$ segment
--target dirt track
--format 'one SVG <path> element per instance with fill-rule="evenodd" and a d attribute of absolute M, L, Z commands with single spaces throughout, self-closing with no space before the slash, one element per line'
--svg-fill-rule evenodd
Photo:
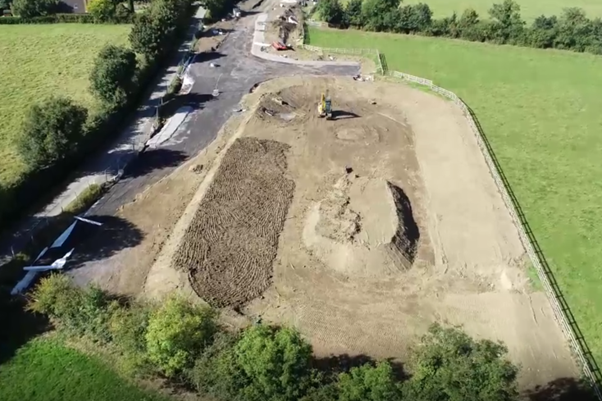
<path fill-rule="evenodd" d="M 177 289 L 192 293 L 188 274 L 173 268 L 174 264 L 196 268 L 197 292 L 207 292 L 214 303 L 239 305 L 250 298 L 244 294 L 249 281 L 253 282 L 252 294 L 258 295 L 271 275 L 273 284 L 241 310 L 251 319 L 260 316 L 265 321 L 295 325 L 311 340 L 318 355 L 343 354 L 403 359 L 408 347 L 434 320 L 463 325 L 471 335 L 505 341 L 515 362 L 522 363 L 521 385 L 528 388 L 561 377 L 572 377 L 578 373 L 544 295 L 530 288 L 525 269 L 524 250 L 463 115 L 453 104 L 435 96 L 401 85 L 358 82 L 348 79 L 298 78 L 266 82 L 244 100 L 251 111 L 237 118 L 240 124 L 218 139 L 217 157 L 207 155 L 201 184 L 151 268 L 144 291 L 154 297 Z M 219 187 L 224 191 L 242 186 L 234 177 L 249 177 L 243 198 L 246 203 L 264 202 L 260 192 L 269 191 L 285 205 L 287 180 L 295 182 L 292 199 L 282 230 L 277 229 L 286 207 L 279 207 L 274 217 L 257 210 L 257 218 L 272 221 L 271 242 L 279 235 L 276 258 L 265 242 L 260 251 L 275 261 L 270 265 L 256 262 L 261 279 L 245 277 L 245 272 L 229 262 L 236 256 L 233 251 L 212 270 L 199 274 L 198 267 L 203 265 L 197 254 L 188 257 L 194 264 L 177 259 L 178 249 L 210 237 L 186 235 L 191 225 L 199 224 L 198 212 L 220 214 L 218 205 L 207 204 Z M 288 145 L 286 169 L 273 163 L 272 152 L 263 163 L 248 156 L 246 163 L 234 162 L 241 143 L 236 138 L 270 141 Z M 237 210 L 225 201 L 222 206 L 236 214 L 224 215 L 231 223 L 215 226 L 215 232 L 228 233 L 235 249 L 251 250 L 244 239 L 259 229 L 243 222 L 245 206 Z M 317 118 L 315 109 L 320 92 L 328 87 L 332 94 L 335 122 Z M 138 200 L 135 213 L 153 215 L 156 205 Z M 386 182 L 401 190 L 407 200 L 395 199 Z M 266 177 L 261 186 L 252 182 L 259 178 L 255 171 Z M 391 248 L 397 234 L 403 244 Z M 207 248 L 222 249 L 220 240 Z M 239 170 L 244 165 L 255 166 L 249 171 Z M 225 286 L 226 296 L 214 292 Z M 396 260 L 390 255 L 402 255 L 406 260 Z"/>

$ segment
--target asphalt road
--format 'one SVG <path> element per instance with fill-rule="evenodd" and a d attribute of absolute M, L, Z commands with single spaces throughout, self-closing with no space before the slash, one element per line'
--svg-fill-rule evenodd
<path fill-rule="evenodd" d="M 156 149 L 150 149 L 141 154 L 126 170 L 124 177 L 96 204 L 91 212 L 96 215 L 113 214 L 121 206 L 129 202 L 146 187 L 169 175 L 172 171 L 191 157 L 195 156 L 215 139 L 220 129 L 235 111 L 242 98 L 255 84 L 274 78 L 296 75 L 354 75 L 359 73 L 359 67 L 339 66 L 324 66 L 320 67 L 285 64 L 261 59 L 251 55 L 255 15 L 248 15 L 239 21 L 235 28 L 224 41 L 216 53 L 200 55 L 191 65 L 190 70 L 195 79 L 195 83 L 190 94 L 188 103 L 195 109 L 174 135 Z M 210 95 L 216 87 L 220 90 L 219 98 L 214 98 Z M 216 63 L 218 67 L 210 67 L 211 62 Z"/>

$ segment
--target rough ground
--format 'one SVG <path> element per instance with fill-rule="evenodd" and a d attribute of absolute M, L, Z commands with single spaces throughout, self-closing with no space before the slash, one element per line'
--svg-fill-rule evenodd
<path fill-rule="evenodd" d="M 450 102 L 406 86 L 338 79 L 297 77 L 268 81 L 244 100 L 249 112 L 237 116 L 210 147 L 193 162 L 204 166 L 200 174 L 183 168 L 153 187 L 133 204 L 125 206 L 119 215 L 137 225 L 145 235 L 140 244 L 121 253 L 124 276 L 133 271 L 141 278 L 148 272 L 144 291 L 147 296 L 158 297 L 177 289 L 192 296 L 199 282 L 228 286 L 224 304 L 241 305 L 247 281 L 245 269 L 252 265 L 261 272 L 261 280 L 254 282 L 253 294 L 260 293 L 266 279 L 272 283 L 261 295 L 238 310 L 248 318 L 293 325 L 310 339 L 317 355 L 346 354 L 403 360 L 409 346 L 433 321 L 461 324 L 473 336 L 504 340 L 514 361 L 522 364 L 521 385 L 525 388 L 578 374 L 544 294 L 532 290 L 526 275 L 524 250 L 476 143 L 461 112 Z M 262 262 L 231 266 L 234 252 L 211 264 L 213 275 L 197 276 L 203 263 L 202 252 L 194 252 L 176 269 L 182 248 L 204 240 L 210 253 L 224 245 L 203 232 L 214 226 L 214 232 L 228 238 L 240 250 L 249 236 L 268 228 L 258 226 L 254 217 L 272 221 L 267 240 L 259 249 L 270 258 L 275 237 L 279 243 L 272 271 Z M 200 237 L 188 234 L 199 221 L 199 216 L 215 208 L 216 180 L 235 179 L 219 187 L 224 194 L 231 188 L 244 188 L 239 199 L 250 214 L 221 214 L 228 223 L 199 228 Z M 287 145 L 286 163 L 267 162 L 255 160 L 256 150 L 241 148 L 238 138 Z M 286 198 L 281 189 L 290 179 L 294 183 L 293 196 L 281 230 L 277 230 L 285 206 L 274 208 L 261 195 L 261 188 L 275 194 L 273 202 Z M 317 118 L 316 107 L 320 93 L 328 88 L 333 98 L 334 122 Z M 274 216 L 248 208 L 249 200 L 265 202 Z M 224 210 L 235 210 L 230 202 L 223 202 Z M 204 287 L 214 302 L 215 293 Z M 249 152 L 245 158 L 236 152 Z"/>
<path fill-rule="evenodd" d="M 239 306 L 257 297 L 269 286 L 272 274 L 272 266 L 278 247 L 278 239 L 294 192 L 294 182 L 286 177 L 286 154 L 289 146 L 276 141 L 244 138 L 237 140 L 227 152 L 209 188 L 183 238 L 174 260 L 174 266 L 179 270 L 189 272 L 192 287 L 199 296 L 215 306 Z"/>

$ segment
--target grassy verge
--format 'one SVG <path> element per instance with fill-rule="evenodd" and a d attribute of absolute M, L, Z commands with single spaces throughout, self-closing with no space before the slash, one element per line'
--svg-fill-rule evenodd
<path fill-rule="evenodd" d="M 93 98 L 88 89 L 88 79 L 93 61 L 100 49 L 108 43 L 119 44 L 126 44 L 130 25 L 58 24 L 48 25 L 0 25 L 0 52 L 2 59 L 0 66 L 0 75 L 3 80 L 0 90 L 0 122 L 0 183 L 10 186 L 18 181 L 26 167 L 15 150 L 15 138 L 19 133 L 22 120 L 31 104 L 49 95 L 67 95 L 87 107 L 95 107 Z"/>
<path fill-rule="evenodd" d="M 158 394 L 143 390 L 125 381 L 99 360 L 63 346 L 53 340 L 43 339 L 32 340 L 21 348 L 17 352 L 11 359 L 0 366 L 0 399 L 4 401 L 83 401 L 165 401 L 169 399 Z"/>
<path fill-rule="evenodd" d="M 473 108 L 489 140 L 566 299 L 597 361 L 602 361 L 602 282 L 599 263 L 602 258 L 602 187 L 599 178 L 602 174 L 600 131 L 602 124 L 602 99 L 597 88 L 602 84 L 602 57 L 574 53 L 482 44 L 441 39 L 348 31 L 320 30 L 309 27 L 309 37 L 313 45 L 331 47 L 376 47 L 386 55 L 389 68 L 433 80 L 436 84 L 456 93 Z"/>

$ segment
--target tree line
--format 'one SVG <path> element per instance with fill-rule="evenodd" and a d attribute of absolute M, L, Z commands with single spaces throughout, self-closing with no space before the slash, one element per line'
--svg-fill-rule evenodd
<path fill-rule="evenodd" d="M 119 369 L 136 377 L 152 377 L 158 375 L 179 386 L 185 385 L 202 395 L 225 401 L 446 401 L 465 400 L 514 401 L 518 399 L 517 382 L 518 368 L 508 360 L 505 345 L 487 340 L 475 340 L 457 328 L 433 325 L 413 349 L 403 373 L 398 366 L 384 360 L 352 363 L 353 367 L 327 363 L 314 356 L 310 343 L 296 330 L 286 327 L 275 327 L 258 323 L 243 330 L 227 329 L 219 325 L 218 312 L 210 307 L 196 305 L 174 295 L 160 304 L 153 304 L 113 299 L 100 289 L 93 287 L 83 289 L 74 285 L 67 276 L 55 274 L 42 279 L 30 295 L 29 310 L 49 316 L 57 329 L 69 338 L 77 340 L 87 338 L 118 357 L 110 359 L 119 364 Z"/>
<path fill-rule="evenodd" d="M 61 180 L 88 155 L 105 142 L 109 136 L 118 131 L 128 115 L 136 109 L 138 102 L 161 65 L 177 46 L 188 29 L 188 20 L 193 12 L 192 0 L 152 0 L 146 9 L 131 16 L 132 28 L 129 35 L 130 46 L 108 45 L 101 49 L 95 59 L 89 78 L 89 89 L 97 101 L 93 111 L 64 96 L 53 96 L 34 103 L 26 113 L 16 143 L 18 152 L 27 169 L 19 181 L 0 190 L 0 221 L 11 219 L 57 182 Z M 94 18 L 101 22 L 112 22 L 118 17 L 122 3 L 112 0 L 92 0 L 89 5 Z"/>
<path fill-rule="evenodd" d="M 122 46 L 108 45 L 101 49 L 94 62 L 90 77 L 90 90 L 100 105 L 100 111 L 93 116 L 89 116 L 89 110 L 65 97 L 52 97 L 32 105 L 24 121 L 22 132 L 18 141 L 18 148 L 23 159 L 31 169 L 42 169 L 71 157 L 80 150 L 80 146 L 85 140 L 87 136 L 95 134 L 99 126 L 116 113 L 131 111 L 132 102 L 147 83 L 149 76 L 173 48 L 178 36 L 187 30 L 186 20 L 190 17 L 191 0 L 153 0 L 147 10 L 135 16 L 129 37 L 130 47 Z M 99 16 L 110 21 L 118 10 L 113 0 L 92 0 L 91 6 L 100 8 Z M 142 62 L 138 63 L 136 53 L 142 55 Z"/>
<path fill-rule="evenodd" d="M 489 12 L 489 19 L 482 19 L 474 9 L 467 9 L 459 16 L 455 13 L 448 17 L 437 19 L 432 18 L 432 12 L 428 4 L 401 5 L 401 0 L 351 0 L 344 6 L 337 0 L 321 0 L 315 9 L 325 21 L 332 25 L 342 28 L 352 28 L 378 32 L 388 32 L 462 39 L 472 41 L 514 45 L 546 49 L 552 48 L 597 54 L 602 54 L 602 18 L 589 19 L 582 9 L 573 7 L 565 9 L 560 17 L 540 15 L 529 26 L 521 17 L 519 4 L 512 0 L 505 0 L 501 3 L 493 5 Z"/>

